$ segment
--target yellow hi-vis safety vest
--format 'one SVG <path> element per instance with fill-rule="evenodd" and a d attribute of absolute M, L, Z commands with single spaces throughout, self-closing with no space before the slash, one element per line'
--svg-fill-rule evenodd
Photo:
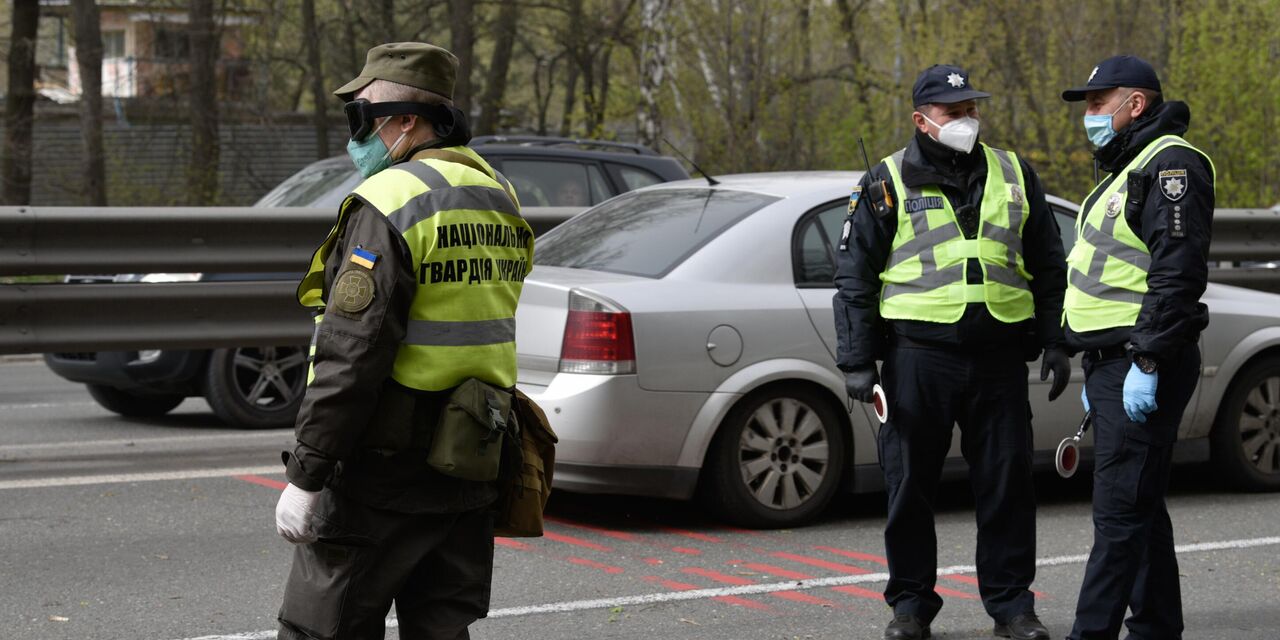
<path fill-rule="evenodd" d="M 338 223 L 314 255 L 310 270 L 298 288 L 298 299 L 303 305 L 323 310 L 324 263 L 347 216 L 357 204 L 379 212 L 402 233 L 416 265 L 417 290 L 409 311 L 407 332 L 395 359 L 392 377 L 397 382 L 412 389 L 435 391 L 453 388 L 471 377 L 506 389 L 516 383 L 515 312 L 524 279 L 531 267 L 534 245 L 532 229 L 519 213 L 519 205 L 508 181 L 469 148 L 453 147 L 444 150 L 466 156 L 468 164 L 433 158 L 411 160 L 383 170 L 361 183 L 341 206 Z"/>
<path fill-rule="evenodd" d="M 1076 224 L 1077 240 L 1068 257 L 1068 283 L 1064 303 L 1064 324 L 1074 331 L 1083 332 L 1136 325 L 1143 298 L 1148 289 L 1147 279 L 1151 258 L 1148 246 L 1129 226 L 1125 214 L 1129 185 L 1128 176 L 1131 171 L 1143 171 L 1148 162 L 1161 151 L 1176 146 L 1186 147 L 1207 158 L 1208 156 L 1178 136 L 1168 135 L 1152 140 L 1099 194 L 1097 185 L 1085 201 L 1094 203 L 1078 216 Z"/>
<path fill-rule="evenodd" d="M 938 187 L 905 188 L 899 169 L 905 149 L 885 159 L 894 187 L 898 224 L 888 262 L 883 273 L 880 312 L 883 318 L 948 323 L 959 321 L 968 303 L 984 303 L 993 317 L 1009 324 L 1032 318 L 1035 308 L 1028 282 L 1033 277 L 1026 271 L 1022 254 L 1022 232 L 1029 210 L 1021 167 L 1014 153 L 982 145 L 988 171 L 981 203 L 979 227 L 975 240 L 965 239 L 951 204 Z M 968 259 L 977 258 L 983 272 L 983 284 L 967 284 Z"/>

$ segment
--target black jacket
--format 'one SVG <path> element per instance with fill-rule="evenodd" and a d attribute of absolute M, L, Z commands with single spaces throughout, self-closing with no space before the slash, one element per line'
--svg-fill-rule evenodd
<path fill-rule="evenodd" d="M 1066 327 L 1067 344 L 1074 351 L 1131 344 L 1134 350 L 1162 362 L 1174 356 L 1187 342 L 1195 342 L 1209 321 L 1207 307 L 1199 301 L 1206 288 L 1208 271 L 1207 263 L 1215 198 L 1212 170 L 1206 158 L 1184 146 L 1164 149 L 1148 162 L 1143 172 L 1147 186 L 1141 206 L 1128 205 L 1125 212 L 1126 221 L 1147 246 L 1152 258 L 1147 279 L 1148 288 L 1135 326 L 1078 333 Z M 1119 172 L 1154 140 L 1163 135 L 1181 135 L 1187 131 L 1190 115 L 1187 105 L 1181 102 L 1164 102 L 1123 130 L 1111 142 L 1094 152 L 1099 167 L 1109 174 L 1093 193 L 1100 194 L 1114 180 L 1128 178 Z M 1185 171 L 1185 185 L 1172 186 L 1168 194 L 1159 176 L 1161 171 Z M 1096 198 L 1091 198 L 1082 205 L 1081 214 L 1088 211 Z M 1182 222 L 1180 229 L 1174 225 L 1176 215 Z"/>
<path fill-rule="evenodd" d="M 1029 165 L 1019 159 L 1027 191 L 1030 212 L 1023 228 L 1023 255 L 1035 304 L 1034 319 L 1010 325 L 991 316 L 984 303 L 969 304 L 960 320 L 952 324 L 901 320 L 886 322 L 880 315 L 881 274 L 887 264 L 898 224 L 896 209 L 879 216 L 874 211 L 869 185 L 882 180 L 892 183 L 885 163 L 880 163 L 861 179 L 862 196 L 848 221 L 850 232 L 845 250 L 838 251 L 836 280 L 837 292 L 833 301 L 838 342 L 837 365 L 845 371 L 866 367 L 883 358 L 888 344 L 897 337 L 924 346 L 975 352 L 997 349 L 1019 349 L 1032 359 L 1040 348 L 1059 346 L 1063 340 L 1060 322 L 1065 283 L 1065 262 L 1059 227 L 1046 203 L 1042 183 Z M 969 154 L 959 153 L 918 132 L 906 148 L 900 172 L 908 187 L 938 185 L 955 210 L 967 204 L 980 209 L 987 171 L 984 155 L 978 146 Z M 967 269 L 970 283 L 981 283 L 982 271 L 974 258 Z"/>
<path fill-rule="evenodd" d="M 296 423 L 297 443 L 293 451 L 284 453 L 287 480 L 304 490 L 317 491 L 327 486 L 371 507 L 409 513 L 454 513 L 490 504 L 497 496 L 495 483 L 471 482 L 439 474 L 426 465 L 430 430 L 449 392 L 426 392 L 405 388 L 391 379 L 394 362 L 406 332 L 410 309 L 419 288 L 416 265 L 403 235 L 380 212 L 357 204 L 340 223 L 339 235 L 325 263 L 324 294 L 328 304 L 315 336 L 314 378 L 308 385 Z M 352 268 L 370 273 L 374 295 L 368 306 L 353 314 L 340 309 L 329 296 L 339 275 Z M 351 251 L 357 246 L 378 256 L 371 270 L 350 262 Z"/>

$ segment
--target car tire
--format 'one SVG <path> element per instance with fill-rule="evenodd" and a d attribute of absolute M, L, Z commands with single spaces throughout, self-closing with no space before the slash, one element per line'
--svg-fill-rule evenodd
<path fill-rule="evenodd" d="M 1250 365 L 1235 377 L 1219 409 L 1217 419 L 1211 433 L 1212 460 L 1226 481 L 1238 488 L 1251 491 L 1280 491 L 1280 357 L 1271 356 L 1260 360 Z"/>
<path fill-rule="evenodd" d="M 133 393 L 105 385 L 86 384 L 90 396 L 102 407 L 120 415 L 128 417 L 154 417 L 164 415 L 182 403 L 185 397 L 181 395 L 165 394 L 150 395 Z"/>
<path fill-rule="evenodd" d="M 303 397 L 309 365 L 307 361 L 307 347 L 290 346 L 286 347 L 241 347 L 212 350 L 203 384 L 204 395 L 215 415 L 232 426 L 249 429 L 283 428 L 293 425 Z"/>
<path fill-rule="evenodd" d="M 818 393 L 802 387 L 785 386 L 771 388 L 747 397 L 729 412 L 712 443 L 703 477 L 702 495 L 706 504 L 722 518 L 741 526 L 757 528 L 780 528 L 804 523 L 822 512 L 837 492 L 849 456 L 848 433 L 831 404 Z"/>

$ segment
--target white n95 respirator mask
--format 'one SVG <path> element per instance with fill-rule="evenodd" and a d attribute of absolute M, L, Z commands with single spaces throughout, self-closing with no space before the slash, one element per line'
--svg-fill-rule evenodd
<path fill-rule="evenodd" d="M 933 121 L 922 113 L 925 120 L 939 129 L 938 135 L 935 140 L 947 147 L 966 154 L 972 151 L 977 142 L 980 126 L 979 120 L 968 116 L 950 121 L 945 125 L 940 125 Z"/>

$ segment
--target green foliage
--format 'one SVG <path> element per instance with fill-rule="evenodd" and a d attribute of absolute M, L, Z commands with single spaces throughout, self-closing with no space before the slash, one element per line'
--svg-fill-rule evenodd
<path fill-rule="evenodd" d="M 1083 82 L 1098 60 L 1126 52 L 1148 58 L 1161 74 L 1167 99 L 1187 101 L 1193 114 L 1188 139 L 1208 152 L 1217 163 L 1220 207 L 1268 206 L 1280 200 L 1280 172 L 1276 161 L 1280 119 L 1280 0 L 698 0 L 672 0 L 653 30 L 641 29 L 641 12 L 661 0 L 516 0 L 520 4 L 516 42 L 498 121 L 506 131 L 637 140 L 644 103 L 641 48 L 645 42 L 666 41 L 665 74 L 653 97 L 661 122 L 660 132 L 713 173 L 806 169 L 862 169 L 857 139 L 864 138 L 872 163 L 903 145 L 912 133 L 910 89 L 919 71 L 934 63 L 956 63 L 969 69 L 974 85 L 994 95 L 981 105 L 984 141 L 1016 151 L 1037 169 L 1050 192 L 1079 201 L 1093 184 L 1092 150 L 1081 127 L 1082 106 L 1061 102 L 1060 90 Z M 315 0 L 319 34 L 302 33 L 301 0 L 232 0 L 228 6 L 259 18 L 245 36 L 245 55 L 256 63 L 256 114 L 314 110 L 304 44 L 311 36 L 322 41 L 324 86 L 335 88 L 359 72 L 367 48 L 393 38 L 452 46 L 450 0 Z M 482 96 L 497 32 L 495 26 L 501 3 L 476 1 L 472 96 Z M 338 118 L 338 99 L 325 96 L 328 115 Z M 479 105 L 460 105 L 476 117 Z"/>
<path fill-rule="evenodd" d="M 1187 137 L 1210 153 L 1216 165 L 1218 206 L 1234 207 L 1268 206 L 1280 200 L 1280 170 L 1276 165 L 1280 128 L 1280 27 L 1280 1 L 1252 2 L 1210 0 L 1192 6 L 1177 33 L 1178 46 L 1170 61 L 1168 94 L 1201 97 L 1193 106 L 1191 130 Z"/>

